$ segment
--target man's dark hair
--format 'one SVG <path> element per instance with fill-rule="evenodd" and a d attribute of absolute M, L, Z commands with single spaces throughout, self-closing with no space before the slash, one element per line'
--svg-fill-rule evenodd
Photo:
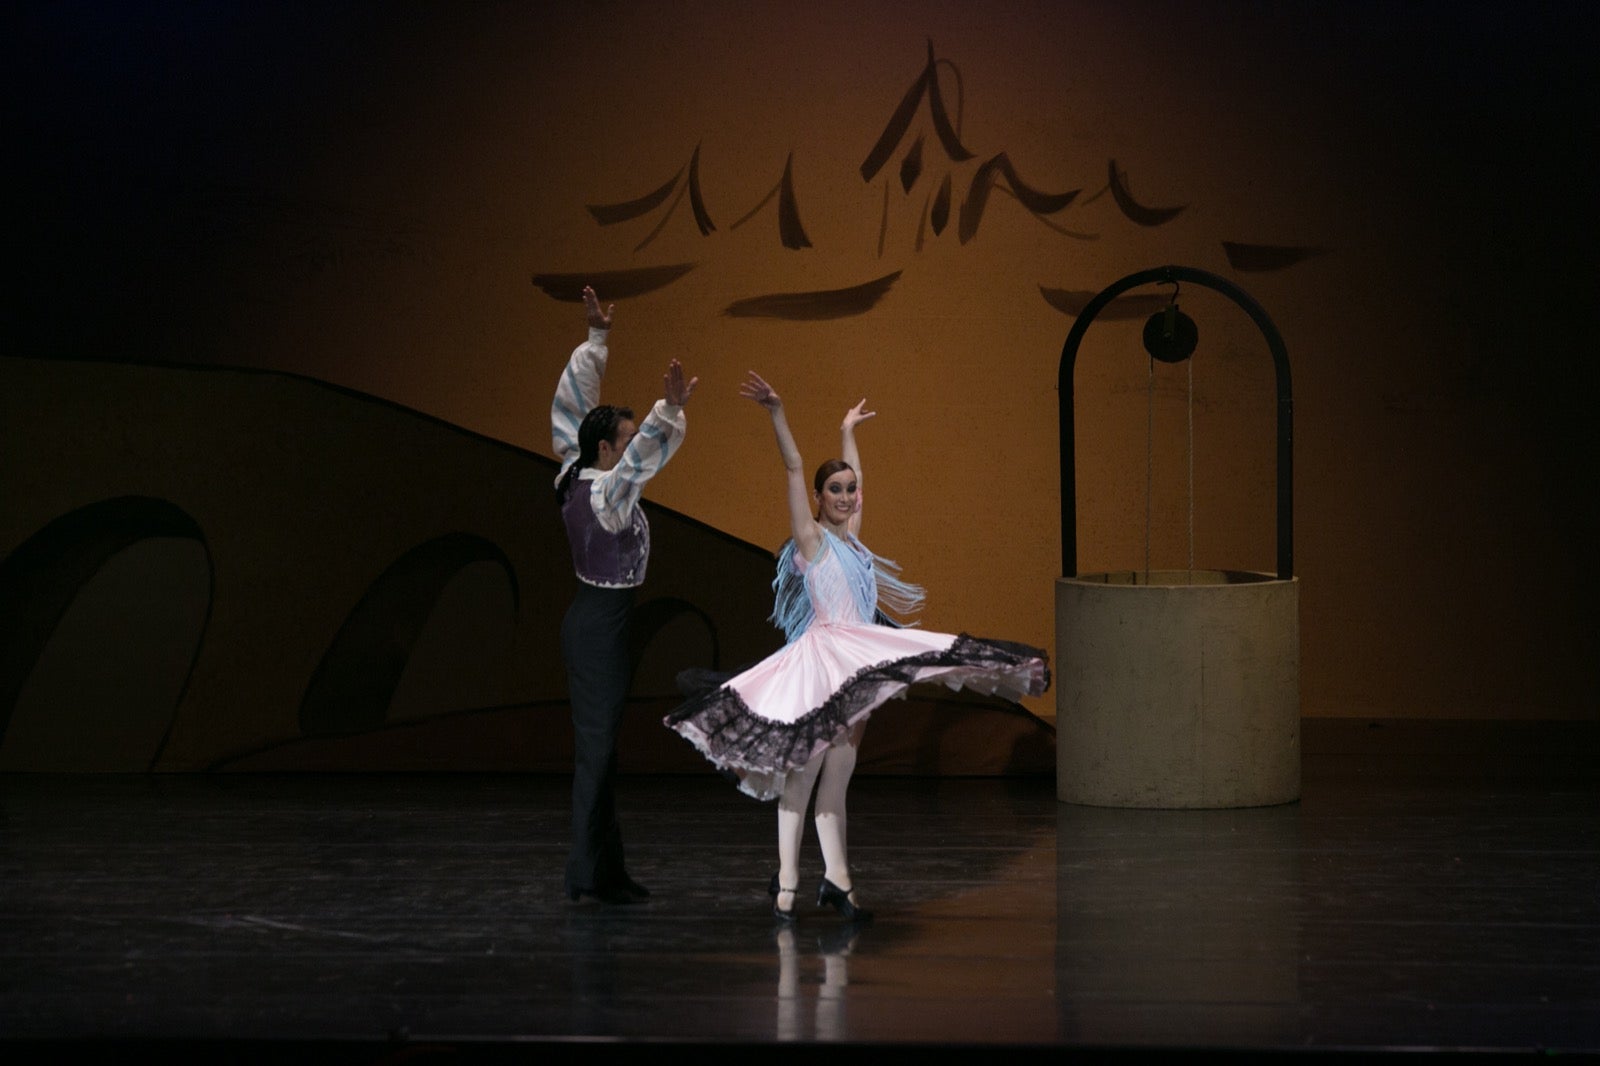
<path fill-rule="evenodd" d="M 594 465 L 598 458 L 598 447 L 602 441 L 613 442 L 620 422 L 634 418 L 631 408 L 624 406 L 598 405 L 588 412 L 580 424 L 578 435 L 579 455 L 565 473 L 556 489 L 557 504 L 564 504 L 571 489 L 572 483 L 583 468 Z"/>

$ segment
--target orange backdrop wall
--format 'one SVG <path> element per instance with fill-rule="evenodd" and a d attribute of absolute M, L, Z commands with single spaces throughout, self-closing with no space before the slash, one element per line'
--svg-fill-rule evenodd
<path fill-rule="evenodd" d="M 570 286 L 587 277 L 618 304 L 606 398 L 646 407 L 674 356 L 700 377 L 685 451 L 650 488 L 649 498 L 735 536 L 774 548 L 785 533 L 780 471 L 766 418 L 734 391 L 749 368 L 780 388 L 808 464 L 834 454 L 840 413 L 863 397 L 879 416 L 862 429 L 869 543 L 930 589 L 924 625 L 1053 645 L 1053 582 L 1061 574 L 1056 372 L 1075 302 L 1133 271 L 1173 262 L 1228 276 L 1262 303 L 1285 337 L 1295 377 L 1295 566 L 1302 585 L 1302 707 L 1308 716 L 1575 718 L 1597 715 L 1593 478 L 1583 460 L 1594 361 L 1582 332 L 1593 269 L 1574 236 L 1592 222 L 1594 86 L 1574 57 L 1594 18 L 1580 5 L 1442 15 L 1444 6 L 1046 2 L 859 2 L 788 5 L 731 2 L 344 6 L 196 12 L 186 6 L 25 11 L 13 19 L 29 190 L 14 355 L 258 366 L 314 376 L 548 455 L 548 394 L 584 323 Z M 1150 367 L 1138 340 L 1147 303 L 1095 323 L 1076 377 L 1080 570 L 1183 566 L 1274 569 L 1273 379 L 1264 341 L 1242 313 L 1211 293 L 1176 294 L 1201 331 L 1190 365 Z M 1053 693 L 1030 709 L 1053 718 Z"/>

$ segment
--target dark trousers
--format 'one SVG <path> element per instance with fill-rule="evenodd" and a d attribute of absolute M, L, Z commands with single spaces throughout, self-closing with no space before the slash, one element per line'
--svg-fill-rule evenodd
<path fill-rule="evenodd" d="M 616 743 L 631 679 L 628 645 L 628 620 L 634 589 L 602 589 L 582 582 L 563 621 L 561 634 L 574 730 L 571 848 L 564 877 L 567 890 L 594 890 L 617 886 L 625 872 L 621 836 L 615 809 Z"/>

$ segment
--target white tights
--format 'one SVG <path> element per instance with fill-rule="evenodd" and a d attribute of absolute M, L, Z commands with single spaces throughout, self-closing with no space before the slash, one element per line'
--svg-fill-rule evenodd
<path fill-rule="evenodd" d="M 799 873 L 798 864 L 805 814 L 815 787 L 814 821 L 825 864 L 825 878 L 847 893 L 852 886 L 847 856 L 846 833 L 846 792 L 856 764 L 859 733 L 846 741 L 825 749 L 800 769 L 789 773 L 778 804 L 779 885 L 798 886 Z"/>

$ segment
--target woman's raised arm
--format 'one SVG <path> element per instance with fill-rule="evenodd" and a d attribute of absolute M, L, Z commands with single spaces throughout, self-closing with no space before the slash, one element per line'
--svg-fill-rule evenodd
<path fill-rule="evenodd" d="M 811 496 L 806 485 L 801 456 L 786 419 L 781 399 L 774 389 L 752 370 L 739 388 L 740 395 L 763 406 L 769 412 L 786 474 L 786 491 L 790 514 L 791 534 L 802 557 L 809 561 L 814 558 L 821 544 L 822 533 L 812 512 Z"/>
<path fill-rule="evenodd" d="M 856 475 L 858 494 L 863 491 L 864 478 L 859 451 L 854 431 L 856 425 L 875 416 L 876 412 L 865 410 L 865 398 L 846 413 L 841 424 L 841 459 L 850 466 Z M 849 532 L 853 535 L 859 535 L 862 518 L 862 511 L 859 503 L 849 522 Z"/>

